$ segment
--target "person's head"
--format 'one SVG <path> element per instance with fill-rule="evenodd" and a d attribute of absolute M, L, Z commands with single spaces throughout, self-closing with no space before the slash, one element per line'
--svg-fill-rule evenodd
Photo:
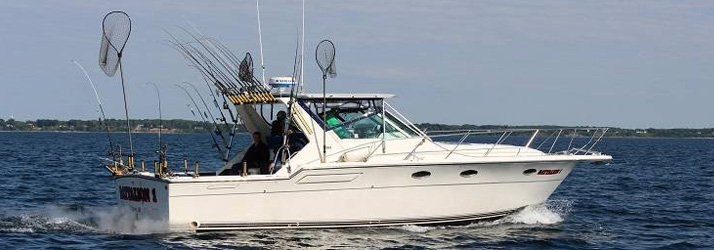
<path fill-rule="evenodd" d="M 262 141 L 262 137 L 260 132 L 256 131 L 257 132 L 253 132 L 252 135 L 253 142 L 256 144 L 260 143 Z"/>
<path fill-rule="evenodd" d="M 284 111 L 279 111 L 277 114 L 277 119 L 280 120 L 284 120 L 286 117 L 286 112 Z"/>

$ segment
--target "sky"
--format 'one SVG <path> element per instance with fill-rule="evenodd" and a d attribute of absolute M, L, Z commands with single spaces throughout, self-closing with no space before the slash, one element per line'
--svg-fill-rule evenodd
<path fill-rule="evenodd" d="M 305 84 L 309 92 L 321 92 L 321 72 L 313 60 L 315 46 L 323 39 L 333 40 L 337 48 L 337 78 L 328 80 L 327 92 L 390 93 L 398 95 L 389 102 L 416 123 L 591 126 L 609 126 L 631 128 L 691 128 L 714 127 L 714 97 L 714 1 L 584 1 L 562 0 L 534 1 L 447 1 L 414 0 L 392 1 L 370 0 L 350 1 L 306 0 L 306 39 Z M 170 37 L 165 33 L 179 34 L 192 23 L 206 35 L 217 38 L 238 54 L 252 52 L 256 65 L 260 64 L 255 0 L 209 1 L 170 0 L 152 1 L 0 0 L 0 118 L 6 119 L 12 114 L 16 120 L 54 119 L 95 119 L 100 116 L 93 92 L 82 73 L 70 60 L 77 60 L 86 68 L 96 85 L 109 117 L 124 118 L 120 77 L 106 77 L 98 66 L 102 17 L 111 10 L 123 10 L 132 17 L 133 27 L 122 61 L 126 78 L 129 113 L 132 118 L 158 118 L 155 90 L 147 82 L 156 83 L 161 90 L 163 118 L 194 119 L 186 105 L 188 101 L 184 93 L 173 85 L 184 81 L 193 82 L 209 95 L 199 76 L 166 41 Z M 260 8 L 266 76 L 291 76 L 297 31 L 300 26 L 301 0 L 260 0 Z"/>

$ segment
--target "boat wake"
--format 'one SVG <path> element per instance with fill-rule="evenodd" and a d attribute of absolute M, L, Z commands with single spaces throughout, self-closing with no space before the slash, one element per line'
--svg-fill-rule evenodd
<path fill-rule="evenodd" d="M 398 227 L 399 229 L 410 232 L 419 233 L 424 233 L 432 230 L 450 228 L 470 228 L 491 227 L 503 225 L 547 225 L 556 224 L 562 222 L 566 216 L 570 213 L 573 202 L 568 200 L 549 200 L 544 203 L 536 205 L 527 206 L 523 210 L 507 216 L 503 218 L 491 221 L 478 222 L 463 226 L 425 226 L 409 225 Z"/>
<path fill-rule="evenodd" d="M 553 200 L 537 205 L 529 206 L 516 213 L 494 222 L 500 224 L 504 223 L 519 224 L 535 225 L 539 224 L 543 225 L 556 224 L 562 222 L 564 219 L 570 212 L 573 202 L 566 200 Z"/>
<path fill-rule="evenodd" d="M 65 207 L 57 206 L 52 206 L 35 213 L 15 215 L 0 215 L 0 233 L 104 233 L 127 234 L 143 234 L 166 233 L 156 222 L 149 220 L 142 220 L 135 218 L 134 214 L 126 209 L 118 207 L 91 207 L 87 208 L 74 206 Z M 395 229 L 416 233 L 425 233 L 433 230 L 453 228 L 470 228 L 491 227 L 503 225 L 547 225 L 561 223 L 570 212 L 573 202 L 566 200 L 549 200 L 544 203 L 527 207 L 516 213 L 494 221 L 479 222 L 464 226 L 426 226 L 408 225 L 399 227 Z"/>
<path fill-rule="evenodd" d="M 34 213 L 15 215 L 0 215 L 0 233 L 105 233 L 128 234 L 141 234 L 164 233 L 156 222 L 149 220 L 138 220 L 128 209 L 124 209 L 117 207 L 91 207 L 93 208 L 52 206 Z"/>

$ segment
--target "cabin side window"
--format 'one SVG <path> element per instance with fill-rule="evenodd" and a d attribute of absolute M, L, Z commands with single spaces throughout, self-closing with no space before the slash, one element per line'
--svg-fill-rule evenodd
<path fill-rule="evenodd" d="M 321 126 L 326 127 L 328 131 L 333 131 L 342 139 L 363 139 L 382 138 L 383 134 L 386 139 L 401 138 L 406 138 L 418 135 L 415 132 L 390 113 L 384 111 L 386 118 L 383 122 L 382 100 L 374 99 L 376 100 L 327 100 L 326 113 L 322 110 L 322 100 L 301 100 L 300 105 L 311 112 L 311 116 L 316 120 L 322 122 Z M 323 121 L 323 114 L 326 114 L 326 121 Z"/>

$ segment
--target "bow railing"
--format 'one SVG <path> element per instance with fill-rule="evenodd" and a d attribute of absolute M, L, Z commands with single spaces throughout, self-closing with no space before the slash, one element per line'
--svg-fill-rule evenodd
<path fill-rule="evenodd" d="M 531 148 L 542 151 L 548 154 L 579 154 L 583 155 L 592 154 L 599 154 L 595 149 L 596 145 L 600 142 L 608 130 L 608 128 L 577 127 L 573 128 L 528 128 L 506 129 L 459 130 L 427 131 L 428 136 L 436 141 L 447 141 L 451 142 L 456 141 L 454 147 L 449 150 L 446 159 L 459 149 L 465 142 L 474 143 L 483 143 L 491 145 L 485 151 L 482 156 L 488 156 L 496 149 L 498 145 L 521 145 L 527 148 Z M 519 150 L 515 154 L 516 157 L 522 152 Z"/>

